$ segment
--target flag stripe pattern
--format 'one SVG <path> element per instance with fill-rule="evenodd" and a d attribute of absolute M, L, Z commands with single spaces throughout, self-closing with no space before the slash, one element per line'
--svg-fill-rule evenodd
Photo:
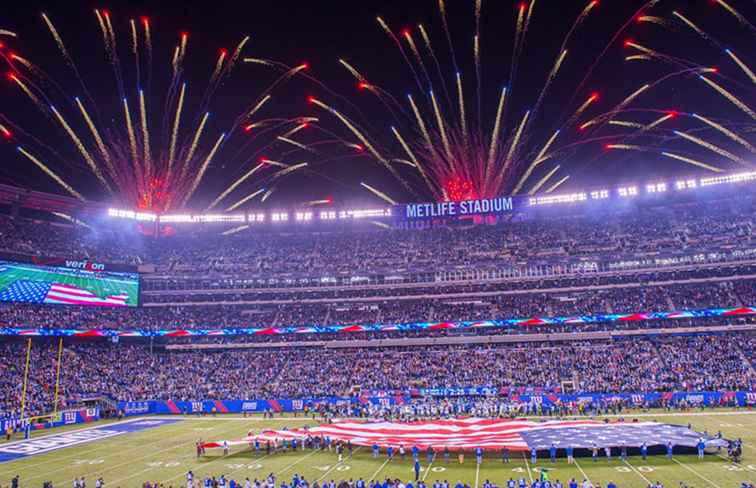
<path fill-rule="evenodd" d="M 104 298 L 100 297 L 88 290 L 71 285 L 30 280 L 16 280 L 0 292 L 0 301 L 16 302 L 62 304 L 110 306 L 127 306 L 128 294 L 111 295 Z"/>
<path fill-rule="evenodd" d="M 118 306 L 127 306 L 128 294 L 121 294 L 109 296 L 102 298 L 87 290 L 70 285 L 56 284 L 52 285 L 46 296 L 45 303 L 72 304 L 81 305 Z"/>
<path fill-rule="evenodd" d="M 448 448 L 452 451 L 479 449 L 488 450 L 497 450 L 505 448 L 515 451 L 543 450 L 552 447 L 567 448 L 617 447 L 621 446 L 638 447 L 645 442 L 647 446 L 664 445 L 671 441 L 675 446 L 695 447 L 703 436 L 683 426 L 646 422 L 621 422 L 607 423 L 591 420 L 559 421 L 535 421 L 523 419 L 491 419 L 469 418 L 463 419 L 410 422 L 368 422 L 342 421 L 307 429 L 279 430 L 265 430 L 258 434 L 251 433 L 243 439 L 211 442 L 204 444 L 206 448 L 221 447 L 224 442 L 229 446 L 250 444 L 256 440 L 261 442 L 303 439 L 308 436 L 319 437 L 329 437 L 335 441 L 350 441 L 353 445 L 388 447 L 417 447 L 424 450 L 431 446 L 436 451 Z M 721 440 L 705 439 L 707 446 L 716 446 Z"/>

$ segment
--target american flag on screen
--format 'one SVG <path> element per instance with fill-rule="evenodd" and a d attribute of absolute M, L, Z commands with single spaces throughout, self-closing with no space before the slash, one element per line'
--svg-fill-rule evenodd
<path fill-rule="evenodd" d="M 534 448 L 539 450 L 547 449 L 553 444 L 560 448 L 586 448 L 612 446 L 638 447 L 644 442 L 649 446 L 664 445 L 671 441 L 675 446 L 695 447 L 702 435 L 683 426 L 646 422 L 620 422 L 610 423 L 588 420 L 538 422 L 524 419 L 490 419 L 471 418 L 464 419 L 411 422 L 364 422 L 346 421 L 321 425 L 310 429 L 270 430 L 238 440 L 226 441 L 230 446 L 246 444 L 257 439 L 263 442 L 295 438 L 300 439 L 308 435 L 329 437 L 334 440 L 349 441 L 354 445 L 387 447 L 404 445 L 406 449 L 415 446 L 423 450 L 430 446 L 437 450 L 470 450 L 479 447 L 486 450 L 508 448 L 513 451 L 526 451 Z M 205 447 L 221 447 L 224 441 L 205 443 Z M 721 441 L 705 439 L 708 446 L 716 446 Z"/>
<path fill-rule="evenodd" d="M 104 298 L 98 296 L 88 290 L 71 285 L 29 280 L 16 280 L 0 292 L 0 301 L 81 305 L 118 306 L 127 306 L 128 294 L 111 295 Z"/>

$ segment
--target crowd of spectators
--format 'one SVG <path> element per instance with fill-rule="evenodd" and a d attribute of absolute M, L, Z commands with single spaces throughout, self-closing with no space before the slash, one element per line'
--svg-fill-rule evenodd
<path fill-rule="evenodd" d="M 185 271 L 240 272 L 262 273 L 271 276 L 308 273 L 313 276 L 330 276 L 415 269 L 422 273 L 444 268 L 502 266 L 525 262 L 540 264 L 569 259 L 601 260 L 602 256 L 617 260 L 625 256 L 640 257 L 678 251 L 711 253 L 722 249 L 749 248 L 753 243 L 752 229 L 755 223 L 754 202 L 750 194 L 739 194 L 737 199 L 711 200 L 683 204 L 651 206 L 593 214 L 556 214 L 527 220 L 454 228 L 436 228 L 417 231 L 396 230 L 354 231 L 342 227 L 337 230 L 298 231 L 290 229 L 260 232 L 255 226 L 245 231 L 223 236 L 216 228 L 192 227 L 179 229 L 171 236 L 154 237 L 128 231 L 105 223 L 90 229 L 36 220 L 0 218 L 0 250 L 28 254 L 67 257 L 88 257 L 100 262 L 157 264 L 162 269 L 180 273 Z"/>
<path fill-rule="evenodd" d="M 586 289 L 563 288 L 545 292 L 477 292 L 458 291 L 453 293 L 416 295 L 394 295 L 393 290 L 380 290 L 381 295 L 363 298 L 291 298 L 285 294 L 248 302 L 235 300 L 224 302 L 153 303 L 139 308 L 101 308 L 82 306 L 62 306 L 9 303 L 0 303 L 0 327 L 134 329 L 162 330 L 181 329 L 255 328 L 297 326 L 462 321 L 543 317 L 569 317 L 587 315 L 624 314 L 754 306 L 756 302 L 756 278 L 726 281 L 683 282 L 665 285 L 655 284 L 602 287 Z"/>
<path fill-rule="evenodd" d="M 63 355 L 59 399 L 63 405 L 90 396 L 104 395 L 117 400 L 169 400 L 291 398 L 351 395 L 358 391 L 400 392 L 412 388 L 494 387 L 500 389 L 542 388 L 547 391 L 558 391 L 565 382 L 571 382 L 577 392 L 651 392 L 655 391 L 752 390 L 756 385 L 756 377 L 751 366 L 756 348 L 754 336 L 744 334 L 689 337 L 560 343 L 477 344 L 391 347 L 313 348 L 301 347 L 178 351 L 150 350 L 149 346 L 134 344 L 99 344 L 84 342 L 67 344 Z M 57 342 L 35 342 L 32 347 L 26 413 L 51 411 L 55 390 Z M 0 345 L 0 412 L 19 408 L 22 391 L 26 342 L 5 342 Z"/>

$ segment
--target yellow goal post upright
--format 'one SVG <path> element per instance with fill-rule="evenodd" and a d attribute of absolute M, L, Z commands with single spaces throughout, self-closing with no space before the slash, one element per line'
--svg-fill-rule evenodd
<path fill-rule="evenodd" d="M 46 414 L 26 417 L 26 410 L 27 404 L 26 399 L 29 386 L 29 376 L 31 361 L 32 339 L 28 337 L 27 342 L 24 373 L 21 399 L 20 418 L 22 422 L 27 422 L 32 425 L 38 423 L 52 422 L 58 419 L 60 384 L 60 376 L 62 365 L 63 355 L 63 338 L 61 337 L 58 342 L 58 348 L 56 356 L 55 371 L 55 383 L 53 412 Z"/>

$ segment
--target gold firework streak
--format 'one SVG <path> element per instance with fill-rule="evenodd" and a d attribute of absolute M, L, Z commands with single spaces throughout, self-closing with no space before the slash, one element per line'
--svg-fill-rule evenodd
<path fill-rule="evenodd" d="M 525 126 L 526 126 L 528 120 L 531 112 L 527 111 L 524 115 L 512 141 L 505 159 L 503 167 L 497 179 L 501 179 L 512 162 L 515 153 L 518 148 L 520 139 Z"/>
<path fill-rule="evenodd" d="M 723 0 L 713 0 L 727 10 L 730 13 L 742 24 L 749 27 L 754 30 L 753 25 L 741 14 L 731 6 Z"/>
<path fill-rule="evenodd" d="M 632 55 L 625 57 L 625 61 L 644 60 L 649 60 L 653 59 L 649 56 L 641 54 L 637 55 Z"/>
<path fill-rule="evenodd" d="M 729 49 L 725 49 L 725 52 L 732 58 L 750 79 L 752 83 L 756 84 L 756 76 L 750 68 L 741 60 Z"/>
<path fill-rule="evenodd" d="M 744 112 L 748 114 L 752 119 L 756 120 L 756 113 L 749 107 L 743 102 L 736 97 L 731 93 L 713 81 L 703 76 L 698 77 L 705 82 L 710 86 L 733 104 Z"/>
<path fill-rule="evenodd" d="M 139 89 L 139 94 L 140 114 L 143 145 L 143 153 L 145 169 L 145 174 L 151 174 L 151 168 L 152 164 L 151 159 L 151 154 L 150 141 L 147 117 L 146 107 L 143 90 Z"/>
<path fill-rule="evenodd" d="M 271 195 L 275 190 L 275 187 L 274 187 L 270 189 L 262 196 L 261 201 L 261 202 L 265 202 Z"/>
<path fill-rule="evenodd" d="M 451 153 L 451 149 L 447 135 L 441 112 L 433 91 L 431 89 L 430 94 L 432 105 L 435 115 L 445 152 L 451 162 L 453 158 Z"/>
<path fill-rule="evenodd" d="M 703 38 L 710 41 L 710 37 L 706 33 L 690 20 L 678 12 L 673 10 L 673 15 L 683 21 L 686 25 L 692 29 Z"/>
<path fill-rule="evenodd" d="M 437 194 L 437 188 L 433 185 L 431 181 L 428 177 L 423 167 L 418 160 L 409 146 L 401 135 L 395 127 L 391 127 L 391 129 L 397 139 L 407 155 L 418 170 L 431 191 Z"/>
<path fill-rule="evenodd" d="M 357 80 L 361 82 L 366 83 L 366 79 L 359 71 L 346 61 L 343 59 L 339 59 L 339 63 L 347 69 Z"/>
<path fill-rule="evenodd" d="M 378 197 L 392 205 L 396 205 L 398 203 L 387 195 L 379 190 L 367 184 L 368 183 L 361 182 L 360 185 Z"/>
<path fill-rule="evenodd" d="M 137 151 L 137 146 L 135 134 L 133 128 L 132 122 L 128 105 L 126 98 L 123 98 L 123 104 L 124 114 L 132 158 L 134 166 L 139 166 L 139 161 Z"/>
<path fill-rule="evenodd" d="M 308 123 L 303 123 L 298 125 L 282 135 L 282 137 L 287 138 L 295 134 L 309 125 Z"/>
<path fill-rule="evenodd" d="M 203 116 L 203 117 L 196 131 L 191 143 L 189 151 L 185 160 L 185 165 L 190 163 L 193 157 L 197 147 L 199 139 L 202 133 L 207 120 L 210 114 L 207 111 Z"/>
<path fill-rule="evenodd" d="M 132 38 L 132 53 L 136 55 L 138 51 L 138 42 L 136 26 L 134 19 L 130 19 L 129 24 L 130 22 L 130 26 Z"/>
<path fill-rule="evenodd" d="M 266 189 L 262 188 L 257 190 L 249 195 L 243 198 L 234 204 L 228 207 L 225 211 L 228 212 L 232 211 L 247 202 L 255 197 L 261 193 L 265 191 L 265 190 Z"/>
<path fill-rule="evenodd" d="M 45 106 L 39 98 L 30 90 L 28 86 L 24 83 L 14 74 L 10 74 L 9 78 L 17 84 L 24 92 L 38 107 L 42 112 L 46 112 Z"/>
<path fill-rule="evenodd" d="M 101 154 L 112 177 L 116 174 L 111 158 L 97 128 L 88 113 L 84 106 L 77 96 L 75 100 L 85 121 L 91 132 L 100 153 Z"/>
<path fill-rule="evenodd" d="M 523 174 L 512 192 L 513 195 L 517 194 L 532 173 L 533 170 L 541 163 L 550 158 L 546 154 L 548 150 L 558 136 L 560 132 L 558 129 L 549 139 L 547 142 L 539 152 L 536 157 L 531 163 L 524 174 Z"/>
<path fill-rule="evenodd" d="M 637 128 L 641 129 L 644 128 L 644 125 L 636 122 L 620 120 L 609 120 L 608 123 L 609 125 L 613 125 L 631 128 Z"/>
<path fill-rule="evenodd" d="M 418 28 L 420 32 L 426 47 L 427 48 L 429 52 L 434 53 L 433 52 L 430 39 L 423 25 L 422 24 L 418 24 Z"/>
<path fill-rule="evenodd" d="M 19 62 L 31 70 L 35 70 L 35 66 L 28 60 L 14 53 L 12 53 L 11 55 L 10 53 L 10 58 L 14 60 Z"/>
<path fill-rule="evenodd" d="M 107 190 L 112 193 L 112 190 L 110 186 L 97 165 L 79 138 L 57 109 L 51 105 L 51 109 L 62 126 L 68 134 L 94 174 Z"/>
<path fill-rule="evenodd" d="M 176 144 L 180 123 L 186 88 L 186 83 L 183 83 L 180 93 L 174 119 L 174 123 L 170 141 L 168 163 L 168 169 L 171 169 L 175 155 Z"/>
<path fill-rule="evenodd" d="M 45 13 L 42 13 L 41 15 L 43 19 L 54 39 L 59 49 L 63 55 L 67 62 L 72 63 L 72 60 L 64 44 L 62 39 L 57 30 L 51 21 Z M 104 24 L 102 27 L 104 28 Z M 99 12 L 98 15 L 99 18 Z"/>
<path fill-rule="evenodd" d="M 640 16 L 636 19 L 640 22 L 645 22 L 654 23 L 662 26 L 666 26 L 667 22 L 663 18 L 655 16 L 649 16 L 643 15 L 645 16 Z"/>
<path fill-rule="evenodd" d="M 223 67 L 223 63 L 227 54 L 226 49 L 221 50 L 214 70 L 212 74 L 211 73 L 210 84 L 213 84 L 217 79 L 220 74 Z"/>
<path fill-rule="evenodd" d="M 667 157 L 671 158 L 688 163 L 701 168 L 706 169 L 713 172 L 722 172 L 722 169 L 710 165 L 684 156 L 672 153 L 666 152 L 662 152 L 661 154 Z"/>
<path fill-rule="evenodd" d="M 673 118 L 677 115 L 674 113 L 670 113 L 664 116 L 663 116 L 647 125 L 643 127 L 643 132 L 648 131 L 654 128 L 668 120 Z"/>
<path fill-rule="evenodd" d="M 225 132 L 219 136 L 219 137 L 215 144 L 211 150 L 208 154 L 200 167 L 198 172 L 189 190 L 183 200 L 183 204 L 185 204 L 193 194 L 196 189 L 201 181 L 209 165 L 221 144 L 225 138 Z"/>
<path fill-rule="evenodd" d="M 4 29 L 0 29 L 0 35 L 11 37 L 17 37 L 17 35 L 15 32 L 8 30 Z"/>
<path fill-rule="evenodd" d="M 419 127 L 429 149 L 433 151 L 433 143 L 432 143 L 424 121 L 421 115 L 417 106 L 414 101 L 413 97 L 411 95 L 407 95 L 409 101 L 417 122 Z"/>
<path fill-rule="evenodd" d="M 308 166 L 309 163 L 305 162 L 291 165 L 275 173 L 271 177 L 271 179 L 275 179 L 286 175 L 297 170 Z"/>
<path fill-rule="evenodd" d="M 546 190 L 546 193 L 551 193 L 554 191 L 569 179 L 571 177 L 568 175 L 566 176 L 565 176 L 559 180 L 553 185 Z"/>
<path fill-rule="evenodd" d="M 461 77 L 461 73 L 456 73 L 456 80 L 458 100 L 459 109 L 460 125 L 461 130 L 463 135 L 464 141 L 465 146 L 467 146 L 468 139 L 468 135 L 466 126 L 466 122 L 465 107 L 463 90 Z"/>
<path fill-rule="evenodd" d="M 235 49 L 233 54 L 229 60 L 226 69 L 226 73 L 229 73 L 239 58 L 243 49 L 246 44 L 250 39 L 250 36 L 245 36 L 240 42 Z"/>
<path fill-rule="evenodd" d="M 269 94 L 263 97 L 251 110 L 247 115 L 249 117 L 253 116 L 266 102 L 270 100 L 272 96 Z"/>
<path fill-rule="evenodd" d="M 486 181 L 488 180 L 487 176 L 489 175 L 492 169 L 499 140 L 499 135 L 503 111 L 507 93 L 507 87 L 503 87 L 500 96 L 493 130 L 491 136 L 491 140 L 486 168 Z"/>
<path fill-rule="evenodd" d="M 632 150 L 639 151 L 647 151 L 651 149 L 642 146 L 626 144 L 607 144 L 605 147 L 608 149 Z"/>
<path fill-rule="evenodd" d="M 749 164 L 743 159 L 711 143 L 692 135 L 679 131 L 674 131 L 675 134 L 698 145 L 718 154 L 728 159 L 747 166 Z"/>
<path fill-rule="evenodd" d="M 247 179 L 260 169 L 264 167 L 266 164 L 261 162 L 255 166 L 249 171 L 234 182 L 215 199 L 204 211 L 208 211 L 213 208 L 228 195 L 232 192 Z"/>
<path fill-rule="evenodd" d="M 285 168 L 289 167 L 289 165 L 281 162 L 265 158 L 260 160 L 262 161 L 260 162 L 267 164 L 280 167 Z"/>
<path fill-rule="evenodd" d="M 750 143 L 739 136 L 730 130 L 723 126 L 709 119 L 704 117 L 697 114 L 692 114 L 693 117 L 705 123 L 713 128 L 717 130 L 739 144 L 740 144 L 747 148 L 750 152 L 756 153 L 756 149 Z"/>
<path fill-rule="evenodd" d="M 528 195 L 532 195 L 536 193 L 559 169 L 561 165 L 557 165 L 539 180 L 528 193 Z"/>
<path fill-rule="evenodd" d="M 261 64 L 267 66 L 274 66 L 274 64 L 269 60 L 258 58 L 243 58 L 243 62 L 248 63 L 257 64 Z"/>
<path fill-rule="evenodd" d="M 23 147 L 19 147 L 16 149 L 31 161 L 72 195 L 82 201 L 85 201 L 84 197 L 69 185 L 46 165 L 44 163 L 28 152 Z"/>
<path fill-rule="evenodd" d="M 329 111 L 342 121 L 372 154 L 380 161 L 387 165 L 389 163 L 377 151 L 373 146 L 357 127 L 352 124 L 349 120 L 339 112 L 327 105 L 314 98 L 309 99 L 317 105 Z"/>
<path fill-rule="evenodd" d="M 277 136 L 277 140 L 284 142 L 307 151 L 311 151 L 311 149 L 307 146 L 306 145 L 286 137 L 282 136 Z"/>

